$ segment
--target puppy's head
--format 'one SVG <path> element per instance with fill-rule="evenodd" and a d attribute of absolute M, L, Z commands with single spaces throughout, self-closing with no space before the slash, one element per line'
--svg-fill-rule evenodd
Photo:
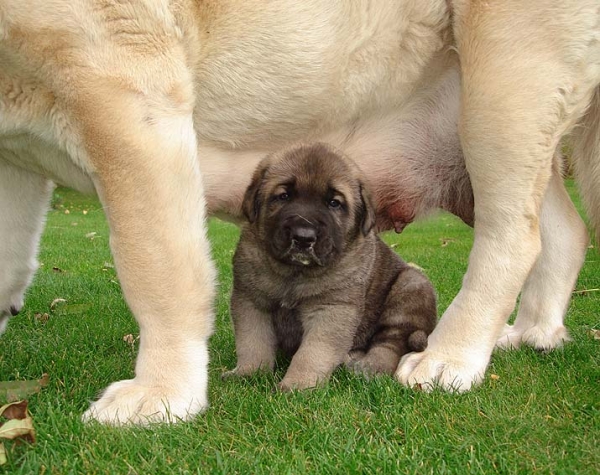
<path fill-rule="evenodd" d="M 371 232 L 374 224 L 374 214 L 369 195 L 360 177 L 360 171 L 352 160 L 323 143 L 308 146 L 299 146 L 267 157 L 260 163 L 246 192 L 243 205 L 244 214 L 269 253 L 278 260 L 286 264 L 306 267 L 327 266 L 337 258 L 349 244 Z"/>

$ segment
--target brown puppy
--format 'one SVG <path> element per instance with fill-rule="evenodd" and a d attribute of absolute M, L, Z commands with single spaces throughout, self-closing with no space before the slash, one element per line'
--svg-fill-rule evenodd
<path fill-rule="evenodd" d="M 436 321 L 436 301 L 433 287 L 423 274 L 400 259 L 375 233 L 373 208 L 357 167 L 351 160 L 323 144 L 297 147 L 266 158 L 259 166 L 245 195 L 244 212 L 247 218 L 234 258 L 234 286 L 231 301 L 231 309 L 235 332 L 238 363 L 235 369 L 225 375 L 248 375 L 260 369 L 273 369 L 278 348 L 293 359 L 279 387 L 283 390 L 310 388 L 327 379 L 335 368 L 345 361 L 356 370 L 369 373 L 394 373 L 401 357 L 409 351 L 423 351 Z"/>

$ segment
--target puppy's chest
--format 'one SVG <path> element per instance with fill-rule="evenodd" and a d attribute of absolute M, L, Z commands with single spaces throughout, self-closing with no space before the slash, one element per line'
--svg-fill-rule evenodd
<path fill-rule="evenodd" d="M 270 287 L 270 290 L 273 290 L 268 297 L 274 307 L 291 310 L 297 308 L 301 305 L 319 298 L 330 290 L 323 283 L 306 281 L 302 279 L 290 279 L 281 281 L 275 286 Z"/>

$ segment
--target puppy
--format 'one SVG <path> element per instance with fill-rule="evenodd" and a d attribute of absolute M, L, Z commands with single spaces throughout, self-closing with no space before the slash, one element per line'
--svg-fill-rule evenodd
<path fill-rule="evenodd" d="M 296 147 L 267 158 L 260 164 L 246 192 L 243 207 L 246 219 L 234 258 L 234 285 L 231 300 L 231 309 L 236 339 L 237 367 L 226 375 L 248 375 L 260 369 L 273 370 L 277 349 L 292 358 L 290 366 L 279 386 L 280 390 L 305 389 L 327 380 L 334 369 L 343 362 L 359 372 L 393 374 L 402 356 L 411 351 L 423 351 L 436 322 L 436 300 L 433 286 L 422 273 L 402 261 L 375 233 L 373 208 L 357 167 L 351 160 L 324 144 Z"/>

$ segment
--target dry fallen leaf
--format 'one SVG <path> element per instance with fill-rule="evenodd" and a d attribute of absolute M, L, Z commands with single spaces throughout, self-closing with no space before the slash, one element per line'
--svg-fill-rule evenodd
<path fill-rule="evenodd" d="M 21 401 L 10 403 L 0 407 L 0 415 L 8 419 L 24 419 L 27 414 L 27 404 L 28 404 L 26 400 L 21 400 Z"/>
<path fill-rule="evenodd" d="M 57 298 L 53 300 L 50 305 L 50 309 L 53 310 L 59 305 L 65 304 L 67 302 L 65 299 L 59 298 Z"/>
<path fill-rule="evenodd" d="M 133 348 L 134 348 L 135 344 L 140 338 L 140 336 L 134 337 L 133 334 L 128 334 L 123 337 L 123 341 L 129 345 Z"/>
<path fill-rule="evenodd" d="M 495 374 L 490 374 L 490 378 L 493 380 L 499 380 L 500 378 L 500 376 Z"/>
<path fill-rule="evenodd" d="M 45 373 L 40 380 L 14 381 L 6 381 L 0 382 L 0 400 L 9 402 L 10 403 L 27 397 L 32 394 L 39 392 L 41 388 L 47 386 L 49 379 L 48 375 Z"/>
<path fill-rule="evenodd" d="M 446 247 L 449 243 L 457 241 L 455 240 L 457 239 L 449 238 L 441 238 L 440 240 L 442 244 L 441 243 L 441 247 Z"/>
<path fill-rule="evenodd" d="M 85 237 L 91 240 L 92 240 L 96 237 L 97 233 L 98 232 L 90 232 L 86 234 Z"/>
<path fill-rule="evenodd" d="M 27 401 L 23 400 L 18 402 L 10 403 L 0 407 L 0 416 L 8 420 L 0 425 L 0 438 L 12 440 L 18 439 L 22 439 L 31 443 L 35 442 L 35 433 L 32 419 L 27 409 Z M 3 444 L 0 443 L 0 465 L 6 464 L 7 460 L 6 450 Z"/>
<path fill-rule="evenodd" d="M 590 334 L 594 340 L 600 340 L 600 330 L 598 329 L 593 329 L 589 332 Z"/>
<path fill-rule="evenodd" d="M 34 316 L 35 319 L 42 323 L 47 323 L 47 322 L 49 319 L 49 314 L 47 313 L 36 313 Z"/>
<path fill-rule="evenodd" d="M 9 420 L 0 426 L 0 438 L 11 439 L 24 438 L 31 442 L 34 442 L 34 434 L 32 421 L 30 417 L 27 417 L 23 419 L 13 419 Z"/>

